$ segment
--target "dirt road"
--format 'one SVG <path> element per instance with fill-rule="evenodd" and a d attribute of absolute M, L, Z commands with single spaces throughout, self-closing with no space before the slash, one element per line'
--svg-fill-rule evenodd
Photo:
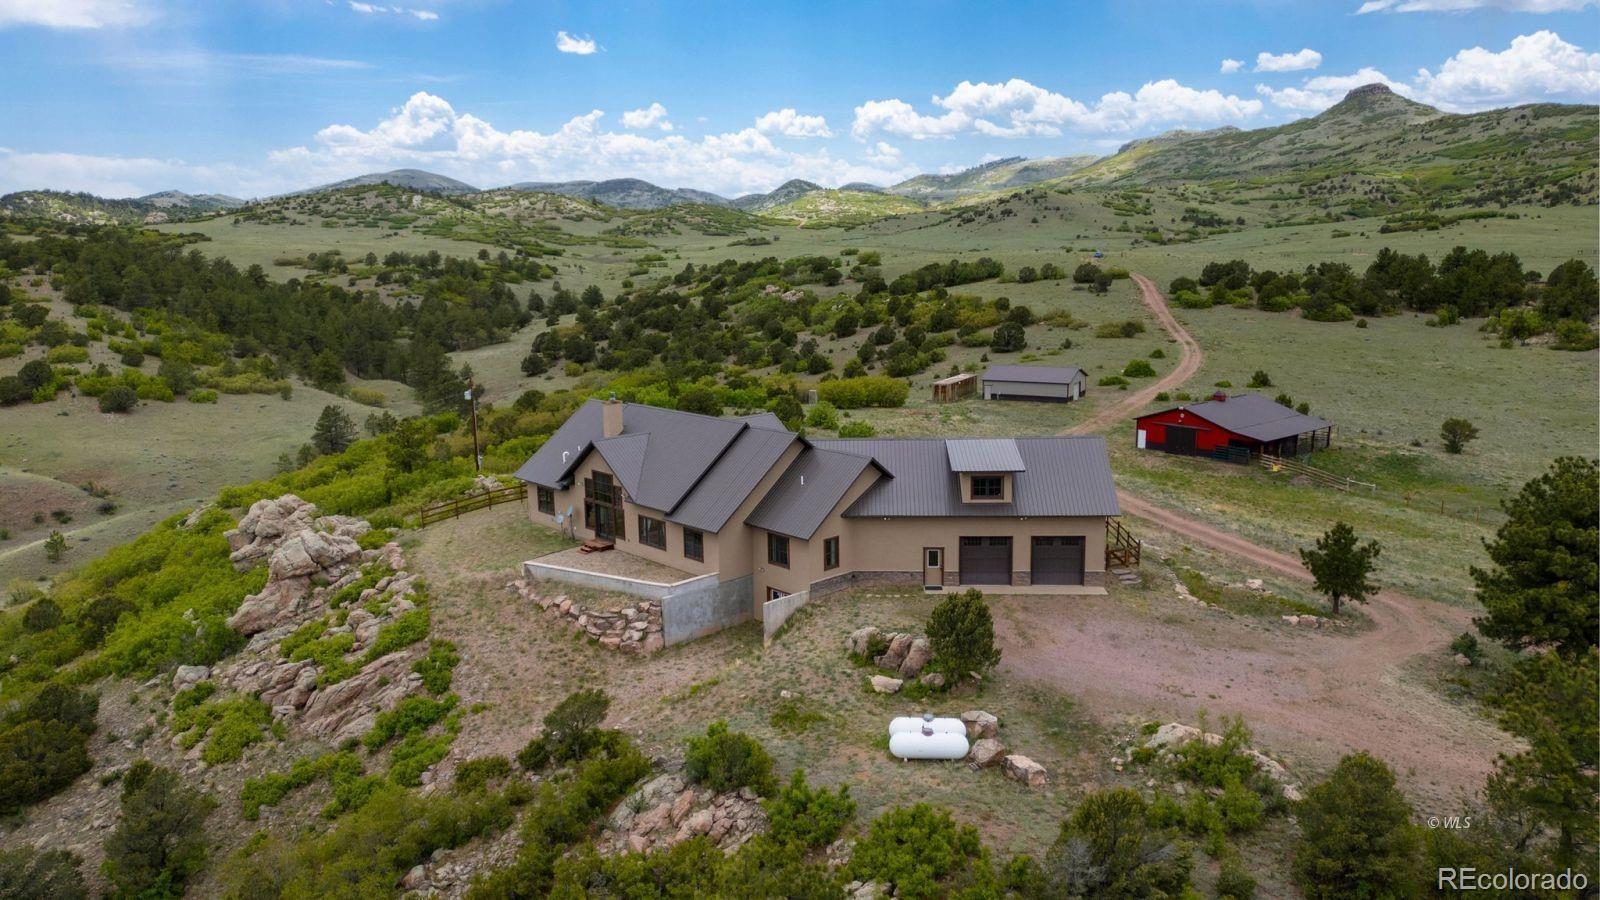
<path fill-rule="evenodd" d="M 1143 275 L 1134 274 L 1130 276 L 1140 289 L 1143 303 L 1155 317 L 1165 331 L 1179 343 L 1181 356 L 1174 370 L 1148 386 L 1128 393 L 1118 401 L 1096 412 L 1089 418 L 1065 430 L 1064 434 L 1091 434 L 1101 432 L 1141 411 L 1162 391 L 1170 392 L 1180 387 L 1199 370 L 1204 358 L 1203 352 L 1198 343 L 1172 314 L 1162 294 L 1155 284 Z"/>
<path fill-rule="evenodd" d="M 1160 717 L 1193 717 L 1199 711 L 1244 716 L 1267 747 L 1318 767 L 1330 766 L 1343 754 L 1363 748 L 1391 763 L 1416 797 L 1444 804 L 1459 791 L 1479 788 L 1496 751 L 1510 746 L 1506 736 L 1483 719 L 1447 701 L 1407 669 L 1421 653 L 1442 657 L 1449 639 L 1469 627 L 1468 611 L 1383 590 L 1363 608 L 1374 627 L 1357 635 L 1291 631 L 1170 599 L 1157 617 L 1110 598 L 1076 598 L 1041 621 L 1036 608 L 1041 598 L 1006 598 L 998 616 L 1005 645 L 1004 668 L 1022 676 L 1042 679 L 1106 708 Z M 1120 490 L 1120 508 L 1164 531 L 1242 560 L 1252 569 L 1305 582 L 1311 578 L 1298 559 Z M 1144 276 L 1134 275 L 1145 305 L 1180 346 L 1181 360 L 1169 375 L 1102 410 L 1067 433 L 1094 433 L 1135 415 L 1161 391 L 1175 391 L 1200 368 L 1204 352 L 1172 314 L 1158 288 Z"/>

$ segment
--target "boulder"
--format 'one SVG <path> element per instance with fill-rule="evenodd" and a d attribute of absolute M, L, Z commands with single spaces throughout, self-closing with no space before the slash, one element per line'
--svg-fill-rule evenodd
<path fill-rule="evenodd" d="M 227 621 L 228 626 L 244 635 L 253 635 L 293 620 L 298 616 L 310 591 L 310 578 L 302 576 L 271 581 L 257 594 L 247 596 L 233 615 Z"/>
<path fill-rule="evenodd" d="M 355 538 L 344 534 L 319 532 L 311 529 L 304 529 L 288 537 L 272 554 L 269 564 L 269 580 L 273 581 L 302 576 L 310 576 L 342 565 L 360 556 L 360 548 Z"/>
<path fill-rule="evenodd" d="M 1042 787 L 1048 784 L 1048 775 L 1046 770 L 1043 766 L 1027 757 L 1017 754 L 1012 754 L 1004 757 L 1002 768 L 1003 773 L 1007 778 L 1030 787 Z"/>
<path fill-rule="evenodd" d="M 874 626 L 866 626 L 856 630 L 850 634 L 847 640 L 847 646 L 850 653 L 859 656 L 865 656 L 874 640 L 880 636 L 880 630 Z"/>
<path fill-rule="evenodd" d="M 999 726 L 999 719 L 993 715 L 981 710 L 969 710 L 961 714 L 960 718 L 966 726 L 968 740 L 996 737 Z"/>
<path fill-rule="evenodd" d="M 1473 666 L 1473 662 L 1467 655 L 1460 653 L 1456 653 L 1453 658 L 1453 660 L 1457 666 L 1464 668 Z"/>
<path fill-rule="evenodd" d="M 923 673 L 918 680 L 921 684 L 935 690 L 939 690 L 944 688 L 946 684 L 946 677 L 941 673 L 935 672 Z"/>
<path fill-rule="evenodd" d="M 875 675 L 870 678 L 872 689 L 877 693 L 888 694 L 896 693 L 902 688 L 903 680 L 882 675 Z"/>
<path fill-rule="evenodd" d="M 1251 591 L 1260 592 L 1265 592 L 1265 586 L 1263 580 L 1258 578 L 1253 578 L 1245 580 L 1245 587 Z"/>
<path fill-rule="evenodd" d="M 986 768 L 999 764 L 1005 756 L 1005 748 L 998 740 L 991 738 L 985 738 L 977 741 L 973 744 L 969 752 L 968 758 L 972 763 L 980 768 Z"/>
<path fill-rule="evenodd" d="M 193 686 L 198 683 L 206 680 L 210 677 L 211 671 L 209 667 L 202 665 L 179 665 L 175 671 L 172 682 L 173 690 L 183 690 Z"/>
<path fill-rule="evenodd" d="M 336 744 L 346 739 L 359 737 L 370 728 L 378 713 L 393 708 L 400 700 L 420 687 L 421 681 L 411 677 L 410 666 L 416 654 L 409 648 L 386 655 L 366 665 L 361 671 L 347 679 L 316 691 L 306 705 L 302 723 L 308 732 Z"/>
<path fill-rule="evenodd" d="M 286 494 L 276 498 L 259 500 L 251 506 L 236 528 L 224 534 L 230 545 L 230 560 L 237 571 L 246 571 L 272 554 L 287 536 L 312 527 L 316 516 L 316 507 L 292 494 Z"/>
<path fill-rule="evenodd" d="M 898 669 L 900 676 L 907 678 L 913 678 L 918 676 L 931 658 L 932 653 L 929 641 L 923 637 L 918 637 L 911 641 L 907 651 Z"/>
<path fill-rule="evenodd" d="M 897 670 L 906 657 L 910 649 L 913 639 L 912 635 L 901 633 L 889 635 L 889 645 L 887 650 L 874 661 L 881 668 Z"/>

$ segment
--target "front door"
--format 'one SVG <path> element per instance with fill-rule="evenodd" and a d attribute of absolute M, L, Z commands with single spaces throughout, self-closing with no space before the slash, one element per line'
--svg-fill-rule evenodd
<path fill-rule="evenodd" d="M 944 579 L 943 547 L 925 547 L 923 551 L 924 559 L 924 583 L 925 589 L 933 589 L 942 588 Z"/>

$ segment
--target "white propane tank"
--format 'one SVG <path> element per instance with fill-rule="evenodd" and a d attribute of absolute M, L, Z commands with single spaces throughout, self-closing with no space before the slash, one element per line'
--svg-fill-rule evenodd
<path fill-rule="evenodd" d="M 904 716 L 893 718 L 889 725 L 889 736 L 904 732 L 921 732 L 925 724 L 931 726 L 935 732 L 966 735 L 966 725 L 960 719 L 948 717 L 935 717 L 930 713 L 926 713 L 919 717 Z"/>
<path fill-rule="evenodd" d="M 889 747 L 892 754 L 902 759 L 922 759 L 953 760 L 965 758 L 969 751 L 964 722 L 953 718 L 937 718 L 926 712 L 922 717 L 898 717 L 891 722 Z"/>

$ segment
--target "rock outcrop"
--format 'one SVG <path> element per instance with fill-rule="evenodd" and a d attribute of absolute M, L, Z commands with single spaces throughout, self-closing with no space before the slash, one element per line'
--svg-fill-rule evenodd
<path fill-rule="evenodd" d="M 508 589 L 524 601 L 566 619 L 570 627 L 581 631 L 605 648 L 639 654 L 653 653 L 665 647 L 661 605 L 659 601 L 647 600 L 608 610 L 596 610 L 571 600 L 564 594 L 552 594 L 542 591 L 540 585 L 521 579 L 509 583 Z"/>
<path fill-rule="evenodd" d="M 236 528 L 225 533 L 233 550 L 229 558 L 241 572 L 267 560 L 268 581 L 261 591 L 246 598 L 228 622 L 229 626 L 248 636 L 306 617 L 311 587 L 339 581 L 366 559 L 357 540 L 371 529 L 365 520 L 344 516 L 316 517 L 316 507 L 289 493 L 276 499 L 256 501 Z"/>
<path fill-rule="evenodd" d="M 767 827 L 767 816 L 756 794 L 748 788 L 719 794 L 688 783 L 681 775 L 669 773 L 656 776 L 623 800 L 612 815 L 598 844 L 602 853 L 639 852 L 668 848 L 693 837 L 706 836 L 729 854 Z"/>
<path fill-rule="evenodd" d="M 1157 751 L 1161 755 L 1170 755 L 1184 744 L 1197 740 L 1211 746 L 1220 745 L 1224 739 L 1222 735 L 1203 731 L 1199 728 L 1181 723 L 1173 722 L 1161 726 L 1143 742 L 1143 747 Z M 1238 752 L 1249 759 L 1259 772 L 1279 786 L 1285 798 L 1293 802 L 1302 799 L 1303 795 L 1300 785 L 1282 764 L 1251 747 L 1240 747 Z"/>

